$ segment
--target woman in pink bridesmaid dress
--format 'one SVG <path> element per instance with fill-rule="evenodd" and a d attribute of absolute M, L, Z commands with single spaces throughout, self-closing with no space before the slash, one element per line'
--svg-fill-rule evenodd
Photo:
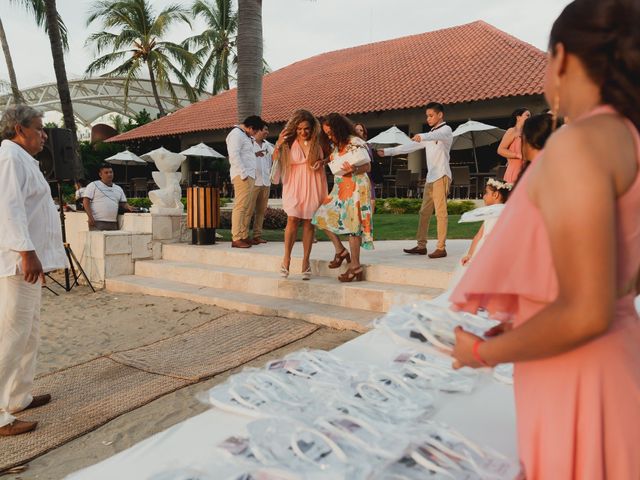
<path fill-rule="evenodd" d="M 322 142 L 320 122 L 307 110 L 297 110 L 293 115 L 280 134 L 275 146 L 273 158 L 277 165 L 273 180 L 276 184 L 282 179 L 282 200 L 283 208 L 287 215 L 287 222 L 284 238 L 284 255 L 279 274 L 286 279 L 289 275 L 292 249 L 296 241 L 299 226 L 302 226 L 303 257 L 302 262 L 302 280 L 309 280 L 311 276 L 310 255 L 314 237 L 314 227 L 311 223 L 311 218 L 328 194 L 328 189 L 324 166 L 325 147 L 328 155 L 328 146 Z"/>
<path fill-rule="evenodd" d="M 507 168 L 504 175 L 504 181 L 508 183 L 515 183 L 522 169 L 524 164 L 522 148 L 522 132 L 524 124 L 531 114 L 527 108 L 518 108 L 512 114 L 510 127 L 505 133 L 499 145 L 497 153 L 507 159 Z"/>
<path fill-rule="evenodd" d="M 515 361 L 514 384 L 520 457 L 527 480 L 597 480 L 640 479 L 640 319 L 633 304 L 640 288 L 640 115 L 640 36 L 636 30 L 640 17 L 640 5 L 635 0 L 577 0 L 567 6 L 552 28 L 545 93 L 555 112 L 571 118 L 571 124 L 554 133 L 540 156 L 526 172 L 494 228 L 491 240 L 481 250 L 450 298 L 457 308 L 473 312 L 483 308 L 504 323 L 503 333 L 485 340 L 457 327 L 454 366 L 477 367 Z M 511 258 L 508 270 L 504 266 L 505 253 Z"/>

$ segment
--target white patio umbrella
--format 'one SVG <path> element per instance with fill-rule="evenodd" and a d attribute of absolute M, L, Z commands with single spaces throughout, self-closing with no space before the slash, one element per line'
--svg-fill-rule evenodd
<path fill-rule="evenodd" d="M 202 161 L 203 157 L 222 158 L 226 158 L 214 149 L 203 143 L 199 143 L 179 153 L 190 156 L 195 156 L 200 157 L 200 165 L 199 170 L 202 171 Z"/>
<path fill-rule="evenodd" d="M 459 126 L 453 133 L 454 137 L 451 150 L 458 150 L 473 149 L 473 155 L 477 172 L 478 170 L 478 164 L 476 152 L 476 147 L 484 146 L 499 142 L 506 131 L 498 127 L 471 120 L 469 121 Z"/>
<path fill-rule="evenodd" d="M 410 137 L 403 132 L 395 126 L 392 127 L 384 131 L 372 138 L 366 142 L 370 144 L 385 145 L 407 145 L 413 143 Z M 392 155 L 390 165 L 390 169 L 389 173 L 391 174 L 392 170 L 392 163 L 393 157 Z"/>
<path fill-rule="evenodd" d="M 412 142 L 411 138 L 395 126 L 392 127 L 382 132 L 374 137 L 370 139 L 366 142 L 372 144 L 393 145 L 404 145 L 411 144 Z"/>
<path fill-rule="evenodd" d="M 125 182 L 128 181 L 128 165 L 146 165 L 146 161 L 141 158 L 132 152 L 127 149 L 127 150 L 118 153 L 104 160 L 108 163 L 119 165 L 125 165 Z"/>

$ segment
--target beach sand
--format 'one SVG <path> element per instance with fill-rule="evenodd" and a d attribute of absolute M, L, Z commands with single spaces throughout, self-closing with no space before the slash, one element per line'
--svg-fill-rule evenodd
<path fill-rule="evenodd" d="M 228 311 L 214 306 L 197 304 L 183 300 L 141 295 L 115 294 L 101 290 L 93 294 L 88 287 L 80 286 L 67 293 L 49 283 L 60 295 L 56 297 L 48 290 L 43 291 L 41 330 L 42 343 L 39 352 L 37 374 L 43 374 L 78 364 L 113 352 L 132 348 L 176 335 L 228 313 Z M 194 399 L 197 393 L 223 381 L 230 375 L 247 366 L 261 366 L 267 361 L 306 347 L 329 350 L 357 336 L 354 332 L 321 328 L 309 336 L 256 359 L 233 370 L 166 395 L 138 409 L 114 419 L 105 425 L 30 462 L 26 471 L 18 474 L 6 475 L 2 479 L 59 479 L 75 471 L 103 460 L 168 427 L 204 411 L 208 408 Z M 32 418 L 37 421 L 37 410 L 33 410 Z"/>

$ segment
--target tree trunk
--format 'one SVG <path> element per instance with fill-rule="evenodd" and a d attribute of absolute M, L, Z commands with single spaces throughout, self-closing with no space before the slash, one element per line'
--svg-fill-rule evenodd
<path fill-rule="evenodd" d="M 5 58 L 11 86 L 12 94 L 14 98 L 14 102 L 17 104 L 24 103 L 23 97 L 18 87 L 17 80 L 9 47 L 2 21 L 0 17 L 0 40 L 4 54 Z"/>
<path fill-rule="evenodd" d="M 64 127 L 71 130 L 74 153 L 76 152 L 74 169 L 76 177 L 80 178 L 84 176 L 83 168 L 79 153 L 76 125 L 70 91 L 67 79 L 64 57 L 64 49 L 58 23 L 58 14 L 56 6 L 56 0 L 45 0 L 46 14 L 46 18 L 52 54 L 54 69 L 56 75 L 57 85 L 63 115 Z"/>
<path fill-rule="evenodd" d="M 249 115 L 260 115 L 262 110 L 263 49 L 262 18 L 262 0 L 238 0 L 238 23 L 237 46 L 238 63 L 237 72 L 238 77 L 237 86 L 237 99 L 238 121 L 240 122 Z"/>
<path fill-rule="evenodd" d="M 166 113 L 161 102 L 158 92 L 155 77 L 150 59 L 147 59 L 147 63 L 152 90 L 159 112 L 160 117 L 166 116 Z"/>

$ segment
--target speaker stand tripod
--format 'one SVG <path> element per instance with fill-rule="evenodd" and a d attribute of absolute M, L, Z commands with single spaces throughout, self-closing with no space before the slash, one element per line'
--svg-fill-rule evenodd
<path fill-rule="evenodd" d="M 63 244 L 68 261 L 69 267 L 64 269 L 64 274 L 65 280 L 63 284 L 48 273 L 46 274 L 48 278 L 68 292 L 77 285 L 79 284 L 78 281 L 81 275 L 85 280 L 91 289 L 95 294 L 95 289 L 89 279 L 66 239 L 65 215 L 64 212 L 61 181 L 57 181 L 57 186 L 60 211 L 60 218 Z M 44 287 L 56 295 L 59 295 L 50 288 L 46 286 Z M 71 282 L 71 278 L 73 278 L 73 282 Z"/>

